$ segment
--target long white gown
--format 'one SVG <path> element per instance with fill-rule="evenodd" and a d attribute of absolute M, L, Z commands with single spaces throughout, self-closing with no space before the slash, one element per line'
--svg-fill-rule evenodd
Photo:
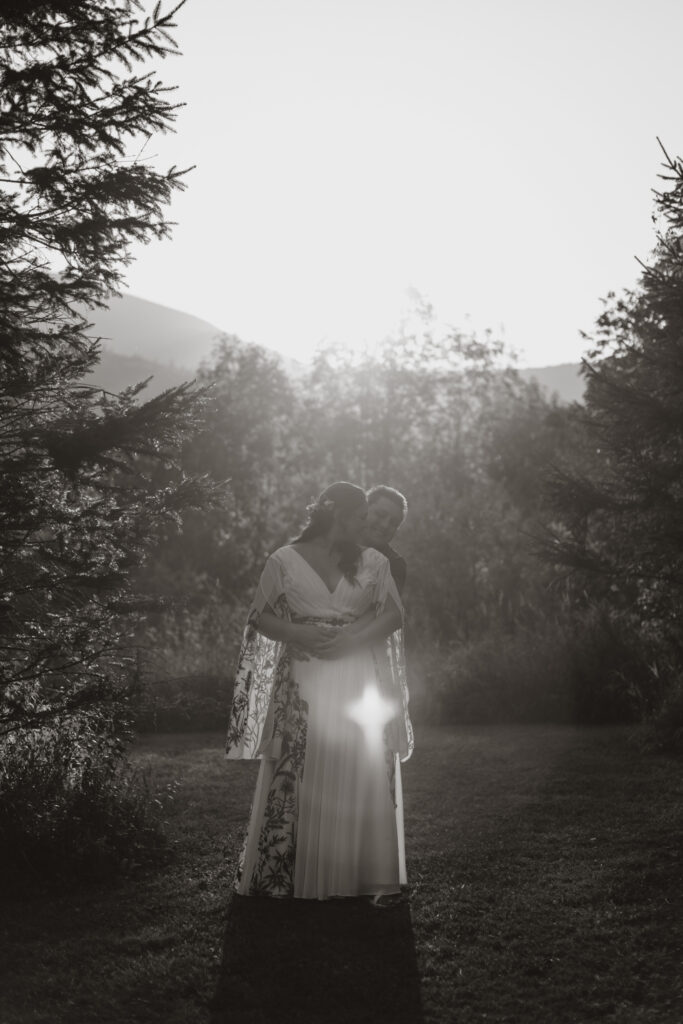
<path fill-rule="evenodd" d="M 261 762 L 237 886 L 239 893 L 322 899 L 338 896 L 374 895 L 397 892 L 406 879 L 403 840 L 403 816 L 399 761 L 412 749 L 412 735 L 406 711 L 407 692 L 384 642 L 335 661 L 290 659 L 287 649 L 253 633 L 245 639 L 237 682 L 227 752 L 229 757 L 260 756 Z M 252 613 L 252 628 L 265 604 L 294 621 L 326 621 L 338 625 L 358 619 L 371 607 L 380 612 L 390 594 L 400 609 L 401 603 L 385 557 L 373 549 L 363 550 L 354 583 L 343 577 L 333 592 L 293 546 L 285 546 L 270 556 L 261 578 Z"/>

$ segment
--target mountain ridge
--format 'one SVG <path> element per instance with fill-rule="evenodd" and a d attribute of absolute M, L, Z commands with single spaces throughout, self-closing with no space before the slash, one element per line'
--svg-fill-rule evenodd
<path fill-rule="evenodd" d="M 93 325 L 92 333 L 101 338 L 107 350 L 119 356 L 141 358 L 157 364 L 194 372 L 188 362 L 188 349 L 193 352 L 192 362 L 198 367 L 203 360 L 209 358 L 218 339 L 227 333 L 209 322 L 188 313 L 128 293 L 113 298 L 107 308 L 91 310 L 80 308 L 79 310 Z"/>
<path fill-rule="evenodd" d="M 217 342 L 228 333 L 196 316 L 127 293 L 113 299 L 107 309 L 80 310 L 92 325 L 92 334 L 103 341 L 100 361 L 88 377 L 88 383 L 115 392 L 151 377 L 141 397 L 150 398 L 169 388 L 194 378 L 202 362 L 210 359 Z M 538 367 L 518 367 L 519 373 L 526 380 L 535 379 L 548 398 L 555 394 L 560 402 L 567 404 L 582 400 L 585 385 L 578 362 Z M 302 365 L 272 350 L 280 358 L 287 372 L 300 372 Z M 193 353 L 194 368 L 188 364 L 188 350 Z"/>

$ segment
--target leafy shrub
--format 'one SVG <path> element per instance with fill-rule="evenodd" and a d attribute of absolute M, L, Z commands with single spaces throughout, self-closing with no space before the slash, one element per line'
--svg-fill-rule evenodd
<path fill-rule="evenodd" d="M 626 621 L 609 615 L 604 609 L 592 607 L 565 619 L 539 621 L 512 634 L 498 634 L 467 645 L 454 646 L 442 656 L 440 670 L 430 676 L 435 689 L 430 702 L 430 716 L 449 722 L 486 723 L 491 722 L 574 722 L 582 724 L 634 721 L 643 710 L 650 673 L 638 638 Z"/>
<path fill-rule="evenodd" d="M 113 736 L 105 738 L 82 721 L 77 725 L 72 721 L 58 726 L 8 735 L 0 744 L 0 876 L 7 885 L 23 880 L 41 884 L 100 878 L 131 870 L 162 855 L 166 845 L 160 821 L 166 799 L 173 795 L 168 788 L 163 799 L 154 794 L 150 775 L 134 769 L 122 758 L 121 741 Z"/>
<path fill-rule="evenodd" d="M 656 708 L 646 716 L 642 727 L 637 734 L 640 745 L 646 750 L 683 755 L 683 673 L 672 670 L 670 674 L 664 674 L 664 692 Z M 661 673 L 656 673 L 661 679 Z"/>
<path fill-rule="evenodd" d="M 147 627 L 142 640 L 144 651 L 139 664 L 138 693 L 135 702 L 135 726 L 138 731 L 193 731 L 226 727 L 232 695 L 232 684 L 246 612 L 240 604 L 227 604 L 217 588 L 202 580 L 197 585 L 192 605 L 168 611 Z"/>
<path fill-rule="evenodd" d="M 138 732 L 173 732 L 214 730 L 226 727 L 232 696 L 232 680 L 228 675 L 212 676 L 199 674 L 156 680 L 145 688 L 136 703 L 135 716 L 135 725 Z"/>

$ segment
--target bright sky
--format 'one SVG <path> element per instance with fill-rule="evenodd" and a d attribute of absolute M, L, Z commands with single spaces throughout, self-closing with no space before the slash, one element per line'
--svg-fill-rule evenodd
<path fill-rule="evenodd" d="M 463 328 L 490 329 L 520 352 L 522 366 L 578 361 L 585 347 L 578 330 L 590 330 L 606 293 L 636 283 L 636 255 L 646 260 L 654 242 L 651 193 L 662 165 L 656 135 L 677 156 L 683 151 L 681 48 L 683 6 L 678 0 L 243 0 L 190 0 L 178 15 L 177 39 L 184 55 L 161 64 L 161 76 L 187 104 L 177 122 L 178 134 L 153 139 L 147 150 L 157 166 L 198 164 L 173 206 L 174 240 L 138 247 L 127 276 L 130 292 L 209 320 L 221 329 L 301 358 L 322 341 L 370 342 L 394 331 L 418 293 L 433 304 L 438 320 Z"/>

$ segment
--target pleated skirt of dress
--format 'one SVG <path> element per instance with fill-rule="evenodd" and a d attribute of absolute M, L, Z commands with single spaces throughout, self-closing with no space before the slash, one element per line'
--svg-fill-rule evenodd
<path fill-rule="evenodd" d="M 363 651 L 337 661 L 312 660 L 294 663 L 300 695 L 308 704 L 306 754 L 299 796 L 293 895 L 300 898 L 325 899 L 336 896 L 378 895 L 398 892 L 406 879 L 403 837 L 403 816 L 400 765 L 395 756 L 395 791 L 393 800 L 382 731 L 390 710 L 377 691 L 372 653 Z M 239 891 L 248 894 L 258 851 L 258 844 L 274 762 L 263 757 L 253 802 Z"/>

